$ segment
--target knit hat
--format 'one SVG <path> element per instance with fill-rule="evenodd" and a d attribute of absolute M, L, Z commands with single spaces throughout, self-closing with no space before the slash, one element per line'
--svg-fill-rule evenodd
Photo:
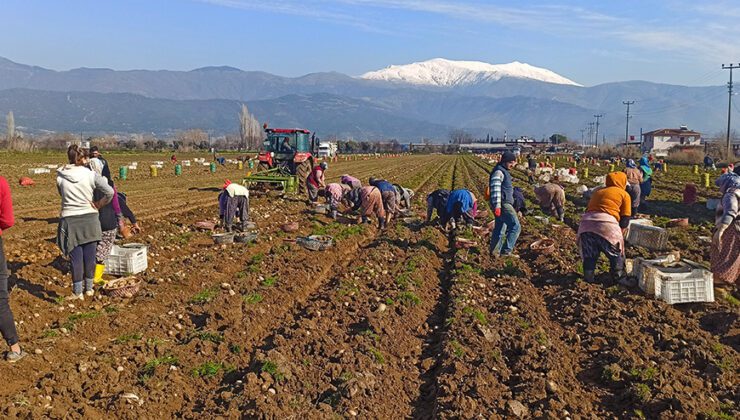
<path fill-rule="evenodd" d="M 507 151 L 502 154 L 500 161 L 501 164 L 503 164 L 516 161 L 516 156 L 511 152 Z"/>

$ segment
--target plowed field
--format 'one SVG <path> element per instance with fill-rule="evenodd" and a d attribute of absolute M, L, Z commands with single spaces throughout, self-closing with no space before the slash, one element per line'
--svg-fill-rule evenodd
<path fill-rule="evenodd" d="M 193 222 L 217 218 L 216 196 L 224 178 L 238 179 L 244 174 L 231 165 L 211 175 L 206 167 L 190 167 L 178 178 L 167 165 L 156 179 L 144 171 L 155 155 L 109 156 L 112 169 L 136 159 L 142 169 L 117 184 L 146 230 L 131 241 L 149 244 L 149 266 L 142 291 L 132 299 L 97 298 L 72 305 L 62 299 L 71 292 L 68 268 L 53 242 L 60 205 L 52 174 L 35 176 L 38 185 L 22 189 L 13 182 L 31 166 L 59 161 L 58 156 L 14 156 L 0 165 L 0 173 L 11 181 L 18 225 L 3 234 L 9 265 L 17 285 L 10 298 L 27 358 L 13 366 L 1 361 L 0 415 L 11 417 L 128 418 L 485 418 L 732 418 L 738 416 L 739 308 L 731 296 L 718 294 L 717 303 L 669 306 L 623 286 L 588 284 L 580 280 L 574 228 L 584 203 L 570 190 L 566 225 L 543 225 L 528 217 L 517 250 L 522 258 L 492 260 L 487 254 L 487 238 L 477 238 L 479 247 L 458 251 L 452 236 L 423 223 L 426 194 L 437 188 L 470 188 L 481 201 L 491 165 L 473 156 L 406 156 L 330 163 L 327 180 L 349 172 L 364 181 L 370 176 L 383 177 L 416 190 L 412 216 L 394 221 L 385 232 L 310 213 L 301 199 L 262 195 L 251 198 L 251 214 L 260 236 L 255 244 L 214 245 L 208 234 L 192 229 Z M 671 231 L 671 242 L 697 260 L 708 260 L 707 247 L 696 238 L 705 233 L 712 214 L 699 206 L 691 211 L 692 231 Z M 337 245 L 328 251 L 309 252 L 289 240 L 312 233 L 333 235 Z M 658 198 L 669 202 L 680 197 L 681 170 L 657 183 Z M 544 235 L 558 240 L 556 253 L 547 256 L 529 252 L 529 244 Z M 679 217 L 680 207 L 655 208 L 655 216 Z M 283 233 L 279 227 L 290 220 L 301 224 L 298 233 Z M 522 187 L 525 174 L 515 173 Z"/>

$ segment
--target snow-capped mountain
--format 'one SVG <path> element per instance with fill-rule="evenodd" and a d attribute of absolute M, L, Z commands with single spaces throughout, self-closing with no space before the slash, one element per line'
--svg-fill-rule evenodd
<path fill-rule="evenodd" d="M 492 64 L 475 61 L 455 61 L 439 58 L 405 65 L 392 65 L 384 69 L 365 73 L 359 77 L 363 79 L 442 87 L 450 87 L 472 85 L 481 83 L 497 81 L 503 78 L 529 79 L 556 84 L 582 86 L 575 82 L 546 69 L 515 61 L 507 64 Z"/>

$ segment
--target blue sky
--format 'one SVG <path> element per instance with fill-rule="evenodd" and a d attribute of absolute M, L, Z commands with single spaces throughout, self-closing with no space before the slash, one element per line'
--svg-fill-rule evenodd
<path fill-rule="evenodd" d="M 312 72 L 333 71 L 356 75 L 392 64 L 404 64 L 438 57 L 504 63 L 516 60 L 547 68 L 584 85 L 629 80 L 640 80 L 689 85 L 725 84 L 728 76 L 720 64 L 740 61 L 740 0 L 693 1 L 681 0 L 562 1 L 402 0 L 5 0 L 0 3 L 0 55 L 17 62 L 61 70 L 79 67 L 133 68 L 186 70 L 211 65 L 228 65 L 247 70 L 261 70 L 285 76 L 296 76 Z"/>

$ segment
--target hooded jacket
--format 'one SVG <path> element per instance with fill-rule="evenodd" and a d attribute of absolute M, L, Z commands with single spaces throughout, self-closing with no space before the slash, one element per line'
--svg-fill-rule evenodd
<path fill-rule="evenodd" d="M 99 212 L 93 205 L 94 193 L 96 189 L 102 192 L 105 204 L 111 201 L 114 192 L 105 178 L 84 166 L 70 165 L 66 165 L 57 170 L 57 187 L 62 200 L 61 212 L 60 217 L 62 218 Z"/>
<path fill-rule="evenodd" d="M 594 212 L 600 212 L 609 214 L 619 221 L 623 218 L 629 218 L 632 214 L 631 203 L 631 199 L 629 195 L 626 191 L 627 177 L 624 172 L 611 172 L 606 177 L 606 187 L 600 189 L 593 193 L 586 210 L 587 213 Z"/>
<path fill-rule="evenodd" d="M 11 191 L 8 182 L 4 177 L 0 176 L 0 236 L 3 231 L 13 226 L 15 222 L 12 202 Z"/>

